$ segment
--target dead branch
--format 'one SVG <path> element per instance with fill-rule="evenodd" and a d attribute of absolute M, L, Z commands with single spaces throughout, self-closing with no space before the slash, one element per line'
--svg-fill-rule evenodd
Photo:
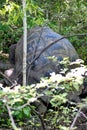
<path fill-rule="evenodd" d="M 82 108 L 80 108 L 75 117 L 70 127 L 70 130 L 74 130 L 73 129 L 78 118 Z"/>
<path fill-rule="evenodd" d="M 87 117 L 81 110 L 80 113 L 84 118 L 86 118 L 87 121 Z"/>

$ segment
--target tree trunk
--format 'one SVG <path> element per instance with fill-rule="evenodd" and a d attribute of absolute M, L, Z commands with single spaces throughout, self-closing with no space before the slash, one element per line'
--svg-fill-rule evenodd
<path fill-rule="evenodd" d="M 23 29 L 24 27 L 23 35 L 24 33 L 23 40 L 23 86 L 26 86 L 26 65 L 27 67 L 26 63 L 27 51 L 27 24 L 26 11 L 26 0 L 22 0 L 23 4 L 23 15 L 24 13 L 23 20 Z"/>

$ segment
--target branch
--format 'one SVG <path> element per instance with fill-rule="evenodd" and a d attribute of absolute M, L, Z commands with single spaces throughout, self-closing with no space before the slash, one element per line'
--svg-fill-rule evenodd
<path fill-rule="evenodd" d="M 80 113 L 83 117 L 87 119 L 87 117 L 81 110 Z"/>
<path fill-rule="evenodd" d="M 14 130 L 21 130 L 19 127 L 18 129 L 14 121 L 11 110 L 7 102 L 7 100 L 5 96 L 4 98 L 5 102 L 4 103 L 8 111 L 9 116 L 11 121 L 12 126 Z"/>
<path fill-rule="evenodd" d="M 70 130 L 73 130 L 73 126 L 74 127 L 77 120 L 79 116 L 79 112 L 80 113 L 82 108 L 80 108 L 75 117 L 70 127 Z"/>
<path fill-rule="evenodd" d="M 41 122 L 42 126 L 42 130 L 47 130 L 45 128 L 44 121 L 42 117 L 39 113 L 38 111 L 37 113 L 37 111 L 33 109 L 34 113 L 37 114 Z"/>

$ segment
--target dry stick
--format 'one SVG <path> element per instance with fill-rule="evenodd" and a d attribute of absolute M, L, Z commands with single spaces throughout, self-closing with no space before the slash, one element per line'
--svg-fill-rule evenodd
<path fill-rule="evenodd" d="M 70 130 L 73 130 L 73 126 L 74 127 L 77 120 L 79 116 L 79 112 L 80 113 L 82 108 L 80 108 L 75 117 L 70 127 Z"/>
<path fill-rule="evenodd" d="M 32 109 L 35 114 L 37 114 L 41 122 L 42 126 L 42 130 L 45 130 L 44 120 L 43 119 L 39 112 L 38 112 L 31 107 L 29 103 L 29 107 Z"/>
<path fill-rule="evenodd" d="M 6 99 L 5 97 L 5 102 L 4 103 L 8 111 L 9 116 L 11 121 L 12 126 L 14 130 L 21 130 L 19 127 L 18 129 L 14 121 L 13 117 L 11 113 L 12 113 L 10 108 L 8 104 L 7 103 Z"/>
<path fill-rule="evenodd" d="M 81 110 L 80 113 L 83 117 L 87 119 L 87 117 Z"/>
<path fill-rule="evenodd" d="M 26 0 L 22 0 L 23 12 L 23 16 L 24 14 L 23 19 L 23 29 L 24 27 L 23 32 L 24 33 L 23 40 L 23 85 L 26 86 L 26 83 L 27 79 L 26 81 L 27 77 L 26 75 L 27 67 L 27 62 L 26 64 L 27 58 L 26 60 L 27 56 L 27 22 L 26 9 Z"/>
<path fill-rule="evenodd" d="M 39 118 L 41 121 L 42 126 L 42 130 L 47 130 L 45 128 L 44 121 L 42 117 L 39 113 L 40 112 L 38 112 L 35 110 L 33 110 L 35 114 L 37 114 Z"/>

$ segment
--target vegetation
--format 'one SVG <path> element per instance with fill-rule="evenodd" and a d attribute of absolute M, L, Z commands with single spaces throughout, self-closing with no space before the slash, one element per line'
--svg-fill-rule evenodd
<path fill-rule="evenodd" d="M 62 69 L 60 73 L 61 74 L 58 74 L 52 73 L 50 78 L 42 78 L 39 84 L 34 84 L 25 87 L 17 86 L 12 89 L 8 87 L 4 88 L 0 91 L 0 112 L 1 116 L 0 121 L 1 125 L 0 127 L 7 128 L 9 127 L 10 129 L 14 128 L 14 130 L 21 128 L 27 129 L 27 127 L 31 130 L 35 128 L 37 129 L 41 129 L 46 130 L 49 128 L 51 130 L 57 129 L 64 130 L 74 129 L 75 125 L 74 117 L 75 117 L 79 110 L 81 110 L 80 112 L 82 112 L 82 107 L 83 108 L 87 106 L 87 99 L 86 99 L 81 103 L 76 104 L 76 102 L 78 102 L 80 98 L 80 94 L 82 93 L 82 90 L 85 89 L 85 85 L 83 89 L 83 85 L 85 77 L 81 75 L 87 70 L 87 67 L 84 65 L 82 60 L 74 62 L 69 62 L 68 58 L 58 64 L 62 65 Z M 41 103 L 43 99 L 43 95 L 45 100 L 46 95 L 47 96 L 49 100 L 45 107 L 44 108 L 42 104 Z M 35 105 L 35 101 L 40 102 L 40 106 Z M 78 68 L 75 67 L 78 65 Z M 43 109 L 46 107 L 46 110 Z M 40 109 L 37 108 L 41 107 L 40 108 Z"/>
<path fill-rule="evenodd" d="M 54 29 L 54 30 L 60 34 L 64 35 L 75 34 L 85 34 L 87 29 L 87 24 L 86 26 L 87 20 L 87 11 L 86 6 L 87 8 L 87 4 L 86 0 L 71 0 L 73 1 L 65 0 L 54 0 L 56 1 L 47 0 L 41 1 L 43 0 L 36 1 L 38 0 L 27 0 L 27 7 L 26 5 L 27 17 L 28 29 L 32 27 L 32 26 L 41 25 L 47 25 Z M 12 44 L 16 43 L 22 34 L 22 27 L 23 29 L 22 20 L 23 15 L 22 8 L 22 3 L 19 1 L 13 0 L 15 1 L 3 0 L 0 3 L 0 8 L 1 6 L 0 13 L 0 50 L 3 50 L 4 52 L 8 52 L 8 47 Z M 86 48 L 87 50 L 87 39 L 86 35 L 79 35 L 81 36 L 76 36 L 72 38 L 70 38 L 70 40 L 73 44 L 78 52 L 80 56 L 83 60 L 87 61 L 86 54 L 87 56 Z"/>
<path fill-rule="evenodd" d="M 87 75 L 84 76 L 83 72 L 87 72 L 87 67 L 82 62 L 76 63 L 71 63 L 65 58 L 64 61 L 60 63 L 63 67 L 61 73 L 59 74 L 52 73 L 50 78 L 42 78 L 39 84 L 34 84 L 26 87 L 22 86 L 23 87 L 18 86 L 11 88 L 8 87 L 4 88 L 0 85 L 1 90 L 0 91 L 0 127 L 2 128 L 18 130 L 23 128 L 24 130 L 28 128 L 32 130 L 32 129 L 63 130 L 71 130 L 75 129 L 75 124 L 77 121 L 77 127 L 79 122 L 84 122 L 87 118 L 86 114 L 83 113 L 82 109 L 87 107 L 87 100 L 86 98 L 79 103 L 77 103 L 84 89 L 84 84 L 87 88 Z M 69 39 L 76 49 L 78 53 L 80 58 L 84 60 L 85 64 L 87 64 L 87 8 L 87 4 L 86 0 L 57 0 L 52 1 L 50 0 L 27 0 L 27 4 L 26 8 L 28 29 L 34 26 L 39 25 L 45 26 L 45 25 L 49 26 L 54 30 L 60 34 L 67 36 L 75 34 L 75 36 L 69 38 Z M 2 53 L 8 53 L 10 45 L 17 43 L 17 42 L 22 34 L 23 30 L 23 24 L 22 19 L 23 17 L 22 4 L 20 0 L 1 0 L 0 3 L 0 59 L 3 59 Z M 50 99 L 49 103 L 39 109 L 44 107 L 45 111 L 40 112 L 35 105 L 37 101 L 41 103 L 40 97 L 44 96 L 42 95 L 47 95 Z M 82 119 L 77 120 L 79 112 Z M 69 68 L 74 65 L 74 70 Z"/>

